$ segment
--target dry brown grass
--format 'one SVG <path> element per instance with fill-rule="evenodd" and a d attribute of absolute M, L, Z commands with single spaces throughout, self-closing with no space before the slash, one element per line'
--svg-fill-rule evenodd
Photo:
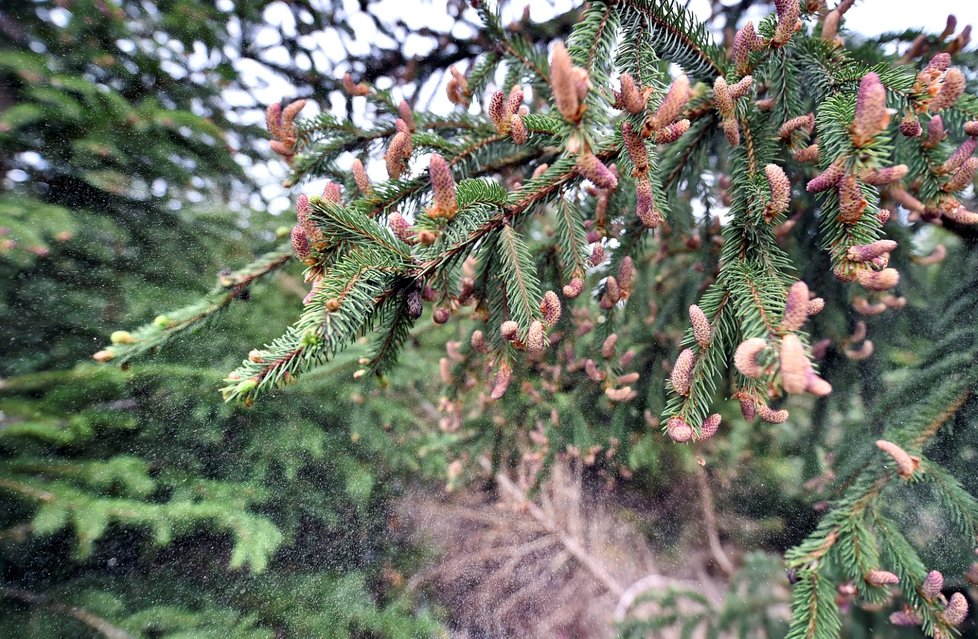
<path fill-rule="evenodd" d="M 513 479 L 499 474 L 484 488 L 437 494 L 416 492 L 404 500 L 401 510 L 415 540 L 439 551 L 439 561 L 412 577 L 408 588 L 427 592 L 450 611 L 456 638 L 504 637 L 597 639 L 614 636 L 614 620 L 628 609 L 633 598 L 648 588 L 691 587 L 716 600 L 724 588 L 722 580 L 708 574 L 705 565 L 711 560 L 706 531 L 698 535 L 704 543 L 684 555 L 684 562 L 670 564 L 656 555 L 645 536 L 603 488 L 584 481 L 579 462 L 557 462 L 545 483 L 531 501 Z M 692 484 L 689 497 L 696 503 L 700 495 Z"/>

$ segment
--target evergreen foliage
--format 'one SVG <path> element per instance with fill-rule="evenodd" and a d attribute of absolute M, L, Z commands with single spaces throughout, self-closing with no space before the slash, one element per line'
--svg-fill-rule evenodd
<path fill-rule="evenodd" d="M 721 604 L 688 587 L 652 588 L 632 599 L 618 629 L 629 637 L 670 628 L 717 637 L 783 633 L 790 639 L 861 637 L 881 626 L 943 638 L 974 631 L 965 598 L 978 531 L 978 481 L 971 470 L 977 419 L 978 216 L 967 208 L 974 195 L 978 109 L 971 80 L 978 67 L 964 32 L 887 34 L 867 43 L 844 29 L 849 2 L 781 0 L 756 26 L 731 8 L 728 43 L 674 0 L 593 1 L 579 11 L 568 35 L 506 28 L 493 3 L 477 3 L 484 32 L 471 46 L 429 62 L 443 67 L 471 58 L 467 71 L 442 69 L 453 113 L 428 113 L 352 63 L 343 90 L 366 111 L 366 124 L 328 112 L 302 120 L 305 99 L 268 106 L 269 147 L 290 167 L 289 186 L 328 177 L 323 194 L 297 196 L 290 247 L 279 247 L 222 276 L 209 294 L 172 312 L 132 313 L 144 326 L 115 333 L 95 359 L 129 364 L 228 307 L 257 347 L 223 379 L 223 408 L 187 388 L 219 385 L 202 372 L 160 363 L 127 374 L 99 367 L 15 378 L 5 383 L 0 488 L 17 500 L 8 525 L 28 539 L 70 531 L 76 558 L 95 557 L 119 529 L 147 531 L 150 542 L 169 548 L 181 534 L 222 535 L 227 565 L 265 574 L 236 573 L 184 617 L 190 580 L 164 575 L 165 610 L 142 593 L 161 571 L 153 565 L 125 581 L 83 570 L 31 583 L 30 554 L 13 563 L 9 601 L 130 632 L 322 633 L 325 624 L 341 633 L 404 636 L 435 632 L 434 624 L 399 599 L 374 603 L 358 564 L 325 574 L 299 553 L 303 533 L 326 539 L 338 520 L 383 513 L 377 472 L 418 471 L 458 478 L 513 470 L 532 494 L 556 460 L 575 459 L 608 485 L 621 481 L 659 498 L 695 476 L 710 520 L 710 486 L 716 487 L 727 538 L 764 551 L 746 555 Z M 301 266 L 310 289 L 301 304 L 271 298 L 243 307 L 230 302 L 271 290 L 268 275 Z M 189 342 L 209 345 L 194 360 L 222 363 L 231 347 L 202 331 Z M 734 572 L 713 521 L 706 541 L 721 572 Z M 351 430 L 346 395 L 351 387 L 371 398 Z M 137 386 L 136 420 L 120 419 L 111 404 L 133 392 Z M 27 207 L 13 192 L 0 205 L 15 221 Z M 367 441 L 377 469 L 349 442 L 349 430 Z M 689 541 L 649 528 L 679 554 Z M 17 270 L 43 262 L 23 253 L 10 253 Z M 289 615 L 288 598 L 308 598 L 300 618 Z M 445 345 L 436 376 L 430 344 Z M 774 551 L 783 552 L 784 581 L 777 578 Z M 24 237 L 50 230 L 20 222 Z M 68 604 L 36 593 L 66 591 Z M 341 484 L 345 494 L 325 496 L 323 487 Z M 78 225 L 74 210 L 53 218 Z M 382 163 L 390 179 L 370 182 Z M 266 318 L 290 318 L 281 332 Z M 91 437 L 112 430 L 112 445 Z M 204 153 L 192 139 L 182 153 Z M 188 416 L 176 431 L 170 414 Z M 22 99 L 44 104 L 44 91 Z"/>
<path fill-rule="evenodd" d="M 941 232 L 955 248 L 950 261 L 971 261 L 975 217 L 958 199 L 974 178 L 975 99 L 965 94 L 966 77 L 939 48 L 961 51 L 961 40 L 918 39 L 903 60 L 879 48 L 847 47 L 838 29 L 850 2 L 829 10 L 817 2 L 776 1 L 776 12 L 757 26 L 744 25 L 728 51 L 678 2 L 590 2 L 566 41 L 550 52 L 502 30 L 490 4 L 479 5 L 486 30 L 499 42 L 467 83 L 448 87 L 452 102 L 486 101 L 484 116 L 433 117 L 397 106 L 391 91 L 360 85 L 372 116 L 372 128 L 358 128 L 329 116 L 280 125 L 280 138 L 290 140 L 291 183 L 325 175 L 346 185 L 312 198 L 310 215 L 300 202 L 296 250 L 314 286 L 296 323 L 228 376 L 225 398 L 249 402 L 314 370 L 364 334 L 384 330 L 365 362 L 383 375 L 427 300 L 436 324 L 458 314 L 462 344 L 451 345 L 441 370 L 452 400 L 443 409 L 458 429 L 470 404 L 505 398 L 498 410 L 539 431 L 537 453 L 544 462 L 568 451 L 592 463 L 600 450 L 615 469 L 637 470 L 653 423 L 678 443 L 701 442 L 715 434 L 727 398 L 738 398 L 746 419 L 811 429 L 799 444 L 811 472 L 837 474 L 840 488 L 816 529 L 786 554 L 794 581 L 790 638 L 840 636 L 840 596 L 873 605 L 887 600 L 889 584 L 899 584 L 912 621 L 930 636 L 953 636 L 958 621 L 943 595 L 921 596 L 926 564 L 889 502 L 901 482 L 925 490 L 960 535 L 944 542 L 973 545 L 977 502 L 960 477 L 924 455 L 934 440 L 953 451 L 973 420 L 971 321 L 951 317 L 930 355 L 899 371 L 878 363 L 860 399 L 845 388 L 876 343 L 879 360 L 901 345 L 874 321 L 869 342 L 856 313 L 928 314 L 916 267 L 908 264 L 913 240 Z M 526 434 L 517 424 L 493 435 L 479 418 L 465 426 L 475 453 L 489 442 L 496 464 L 512 463 Z M 356 188 L 341 167 L 348 152 L 375 158 L 377 139 L 385 140 L 389 182 Z M 648 340 L 649 331 L 678 329 L 694 301 L 664 395 L 661 369 L 675 355 L 674 337 Z M 820 421 L 833 412 L 854 423 L 837 446 Z M 601 427 L 581 420 L 582 406 L 607 414 Z M 494 97 L 489 67 L 503 67 L 506 83 Z M 890 394 L 871 388 L 892 374 L 904 379 Z M 842 345 L 837 332 L 848 324 L 863 332 Z M 140 345 L 110 346 L 110 355 L 124 358 Z M 830 465 L 817 453 L 827 445 L 839 453 Z M 955 294 L 974 301 L 974 280 Z M 685 75 L 668 78 L 665 63 L 677 64 Z M 790 396 L 815 395 L 811 410 Z M 533 87 L 534 99 L 524 107 L 522 86 Z M 557 309 L 542 294 L 559 290 Z M 484 178 L 502 179 L 505 192 Z"/>

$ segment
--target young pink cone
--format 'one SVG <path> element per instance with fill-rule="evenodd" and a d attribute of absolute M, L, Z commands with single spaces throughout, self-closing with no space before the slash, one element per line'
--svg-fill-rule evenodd
<path fill-rule="evenodd" d="M 968 137 L 941 166 L 941 170 L 946 173 L 952 173 L 958 169 L 965 161 L 973 155 L 975 150 L 978 145 L 978 141 L 973 137 Z"/>
<path fill-rule="evenodd" d="M 973 212 L 963 207 L 958 207 L 944 212 L 942 216 L 960 224 L 969 225 L 978 225 L 978 213 Z"/>
<path fill-rule="evenodd" d="M 726 139 L 731 146 L 738 146 L 740 143 L 740 134 L 739 125 L 736 117 L 732 115 L 723 119 L 722 123 L 722 127 Z"/>
<path fill-rule="evenodd" d="M 739 400 L 740 408 L 745 421 L 749 422 L 753 422 L 757 415 L 756 405 L 754 401 L 750 396 L 742 395 L 738 398 Z"/>
<path fill-rule="evenodd" d="M 528 330 L 527 337 L 527 350 L 531 353 L 539 353 L 545 350 L 546 346 L 548 345 L 548 341 L 543 323 L 539 320 L 535 320 L 531 324 Z"/>
<path fill-rule="evenodd" d="M 625 256 L 620 263 L 617 279 L 623 297 L 627 298 L 631 292 L 635 281 L 635 269 L 633 259 L 629 256 Z"/>
<path fill-rule="evenodd" d="M 328 181 L 324 188 L 323 195 L 322 193 L 323 200 L 335 203 L 342 203 L 342 186 L 331 181 Z"/>
<path fill-rule="evenodd" d="M 689 307 L 688 311 L 691 322 L 694 338 L 697 344 L 702 348 L 709 347 L 712 336 L 712 328 L 708 319 L 700 307 L 694 304 Z"/>
<path fill-rule="evenodd" d="M 488 115 L 498 131 L 502 131 L 506 125 L 506 121 L 505 96 L 503 91 L 497 91 L 491 96 L 487 111 Z"/>
<path fill-rule="evenodd" d="M 772 45 L 777 46 L 781 46 L 787 43 L 797 29 L 799 24 L 800 10 L 799 0 L 774 0 L 775 7 L 778 18 L 776 29 L 771 41 Z"/>
<path fill-rule="evenodd" d="M 824 191 L 834 187 L 840 182 L 845 172 L 845 168 L 843 162 L 837 161 L 832 164 L 828 167 L 820 174 L 807 183 L 806 190 L 811 193 L 815 193 Z"/>
<path fill-rule="evenodd" d="M 490 395 L 491 399 L 496 400 L 500 399 L 505 393 L 508 388 L 512 375 L 512 370 L 510 366 L 507 362 L 503 362 L 500 366 L 492 389 Z"/>
<path fill-rule="evenodd" d="M 677 140 L 685 134 L 690 129 L 690 121 L 687 119 L 681 119 L 657 131 L 654 136 L 654 139 L 657 144 L 668 144 Z"/>
<path fill-rule="evenodd" d="M 843 178 L 839 183 L 838 187 L 840 212 L 837 218 L 841 223 L 850 225 L 855 224 L 860 220 L 868 204 L 864 196 L 855 176 L 850 175 Z"/>
<path fill-rule="evenodd" d="M 642 137 L 637 131 L 635 131 L 629 122 L 622 123 L 622 134 L 625 148 L 634 166 L 634 176 L 641 176 L 647 174 L 649 167 L 649 163 L 648 152 Z"/>
<path fill-rule="evenodd" d="M 959 592 L 954 592 L 951 596 L 946 607 L 942 614 L 944 621 L 951 625 L 958 625 L 964 622 L 967 617 L 969 607 L 966 598 Z"/>
<path fill-rule="evenodd" d="M 370 196 L 373 192 L 372 186 L 362 161 L 358 159 L 354 159 L 352 166 L 352 173 L 354 177 L 354 180 L 361 194 L 365 196 Z"/>
<path fill-rule="evenodd" d="M 921 593 L 927 600 L 934 600 L 940 595 L 943 588 L 944 578 L 941 572 L 936 570 L 931 570 L 925 578 L 921 586 Z"/>
<path fill-rule="evenodd" d="M 900 181 L 907 175 L 909 169 L 907 165 L 901 164 L 890 167 L 867 170 L 860 177 L 865 183 L 873 185 L 885 185 Z"/>
<path fill-rule="evenodd" d="M 869 585 L 877 587 L 883 587 L 889 585 L 895 585 L 899 583 L 899 577 L 892 572 L 881 570 L 871 570 L 865 575 L 864 579 Z"/>
<path fill-rule="evenodd" d="M 746 95 L 750 91 L 754 84 L 754 78 L 750 75 L 746 75 L 734 84 L 728 87 L 730 98 L 735 101 Z"/>
<path fill-rule="evenodd" d="M 617 187 L 618 181 L 614 173 L 605 165 L 593 153 L 587 152 L 578 156 L 576 167 L 579 173 L 584 177 L 590 180 L 596 187 L 608 190 L 613 190 Z"/>
<path fill-rule="evenodd" d="M 649 179 L 644 177 L 636 180 L 636 215 L 642 221 L 643 225 L 649 228 L 657 228 L 662 222 L 662 217 L 655 203 L 652 185 Z"/>
<path fill-rule="evenodd" d="M 579 296 L 583 292 L 584 282 L 582 278 L 575 277 L 570 280 L 570 282 L 562 287 L 562 291 L 565 297 L 569 299 L 573 299 Z"/>
<path fill-rule="evenodd" d="M 880 133 L 888 126 L 890 115 L 887 109 L 885 89 L 876 73 L 870 72 L 863 77 L 858 88 L 855 115 L 851 130 L 853 143 L 858 147 L 866 146 Z"/>
<path fill-rule="evenodd" d="M 310 256 L 310 248 L 308 238 L 301 225 L 298 224 L 292 228 L 290 240 L 293 250 L 295 254 L 300 261 L 305 262 Z"/>
<path fill-rule="evenodd" d="M 939 112 L 954 105 L 965 90 L 966 81 L 962 72 L 956 68 L 949 68 L 946 72 L 939 92 L 929 104 L 929 110 L 933 113 Z"/>
<path fill-rule="evenodd" d="M 458 209 L 455 190 L 455 181 L 447 161 L 438 153 L 432 154 L 429 167 L 429 173 L 431 180 L 433 192 L 433 206 L 428 213 L 430 217 L 435 218 L 440 217 L 450 219 L 454 217 Z"/>
<path fill-rule="evenodd" d="M 863 245 L 856 245 L 849 248 L 847 252 L 847 259 L 857 262 L 867 262 L 875 258 L 895 250 L 898 246 L 897 242 L 890 240 L 879 240 L 869 244 Z"/>
<path fill-rule="evenodd" d="M 905 136 L 911 138 L 915 138 L 921 135 L 922 131 L 922 127 L 920 122 L 916 115 L 909 111 L 901 120 L 899 127 L 900 132 Z"/>
<path fill-rule="evenodd" d="M 978 158 L 969 156 L 944 185 L 943 188 L 946 192 L 953 193 L 964 189 L 973 183 L 975 175 L 978 170 Z"/>
<path fill-rule="evenodd" d="M 766 340 L 754 337 L 743 341 L 737 348 L 734 355 L 734 364 L 738 371 L 745 376 L 752 379 L 757 379 L 762 375 L 763 371 L 756 358 L 767 345 Z"/>
<path fill-rule="evenodd" d="M 690 84 L 686 74 L 680 74 L 671 84 L 659 107 L 650 122 L 651 130 L 659 130 L 672 123 L 680 116 L 689 100 L 690 96 Z"/>
<path fill-rule="evenodd" d="M 670 378 L 672 386 L 676 393 L 682 396 L 688 396 L 691 386 L 692 373 L 695 362 L 695 356 L 692 349 L 688 348 L 683 350 L 677 358 L 672 370 Z"/>
<path fill-rule="evenodd" d="M 697 440 L 705 440 L 714 436 L 717 432 L 721 423 L 722 419 L 720 414 L 715 413 L 706 418 L 702 424 L 701 423 L 700 434 Z"/>
<path fill-rule="evenodd" d="M 782 385 L 785 391 L 790 394 L 799 394 L 804 393 L 808 384 L 808 373 L 810 366 L 801 341 L 795 334 L 788 334 L 782 339 L 781 352 L 781 367 Z"/>
<path fill-rule="evenodd" d="M 623 73 L 620 78 L 621 86 L 621 91 L 616 95 L 617 99 L 615 104 L 616 108 L 620 108 L 627 111 L 632 114 L 638 114 L 644 112 L 646 102 L 641 91 L 637 88 L 634 78 L 628 73 Z"/>
<path fill-rule="evenodd" d="M 556 105 L 563 118 L 573 124 L 580 122 L 583 112 L 580 96 L 580 74 L 576 72 L 571 57 L 562 43 L 558 42 L 554 47 L 550 67 L 551 84 Z"/>
<path fill-rule="evenodd" d="M 793 332 L 799 330 L 804 324 L 808 316 L 809 290 L 804 281 L 797 281 L 790 288 L 787 295 L 784 311 L 781 323 L 781 328 L 787 332 Z"/>
<path fill-rule="evenodd" d="M 818 161 L 820 156 L 820 149 L 818 144 L 812 144 L 808 146 L 792 152 L 792 158 L 801 163 L 814 163 Z"/>
<path fill-rule="evenodd" d="M 893 460 L 901 477 L 905 479 L 910 478 L 920 465 L 920 458 L 910 455 L 896 444 L 885 440 L 876 440 L 876 446 Z"/>
<path fill-rule="evenodd" d="M 714 86 L 714 103 L 719 114 L 724 118 L 734 115 L 735 106 L 733 99 L 730 94 L 729 87 L 723 76 L 719 76 L 715 79 Z"/>
<path fill-rule="evenodd" d="M 791 187 L 790 181 L 781 167 L 775 164 L 768 164 L 765 168 L 765 174 L 771 194 L 771 200 L 765 205 L 765 217 L 768 221 L 787 211 L 790 203 Z"/>
<path fill-rule="evenodd" d="M 860 269 L 856 274 L 857 281 L 865 288 L 870 290 L 883 291 L 892 289 L 899 283 L 900 277 L 899 273 L 896 269 L 890 268 L 886 268 L 880 271 L 876 271 L 865 269 Z"/>
<path fill-rule="evenodd" d="M 694 435 L 693 430 L 681 417 L 675 416 L 669 419 L 667 423 L 667 432 L 669 437 L 676 443 L 685 443 L 690 441 Z"/>
<path fill-rule="evenodd" d="M 735 63 L 739 74 L 745 74 L 749 68 L 749 54 L 753 51 L 757 51 L 763 48 L 763 43 L 756 31 L 752 22 L 748 21 L 744 25 L 737 33 L 734 39 L 731 56 Z"/>
<path fill-rule="evenodd" d="M 947 137 L 947 133 L 944 127 L 942 116 L 936 115 L 929 120 L 927 130 L 927 135 L 922 144 L 925 148 L 932 148 L 936 146 Z"/>
<path fill-rule="evenodd" d="M 406 159 L 410 157 L 412 149 L 412 145 L 410 133 L 401 131 L 395 134 L 385 153 L 385 161 L 388 174 L 391 179 L 398 179 L 406 168 Z"/>
<path fill-rule="evenodd" d="M 401 100 L 398 107 L 400 119 L 406 123 L 409 131 L 412 132 L 416 131 L 416 126 L 412 109 L 406 100 Z"/>
<path fill-rule="evenodd" d="M 765 423 L 778 424 L 785 423 L 790 416 L 788 411 L 784 409 L 774 410 L 765 404 L 761 403 L 755 407 L 757 414 Z"/>
<path fill-rule="evenodd" d="M 552 328 L 556 325 L 559 320 L 562 310 L 562 306 L 559 298 L 554 291 L 547 291 L 544 295 L 543 299 L 540 304 L 540 308 L 543 315 L 543 319 L 544 323 L 547 327 Z"/>
<path fill-rule="evenodd" d="M 810 135 L 814 129 L 815 123 L 815 117 L 813 113 L 809 113 L 804 115 L 794 117 L 785 122 L 779 129 L 779 136 L 782 141 L 788 141 L 795 130 L 800 130 Z"/>

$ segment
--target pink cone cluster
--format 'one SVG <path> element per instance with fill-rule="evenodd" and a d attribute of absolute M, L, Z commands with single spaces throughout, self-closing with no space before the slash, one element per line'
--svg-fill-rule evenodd
<path fill-rule="evenodd" d="M 295 154 L 295 146 L 297 142 L 297 134 L 294 123 L 295 118 L 306 104 L 306 100 L 300 99 L 290 103 L 285 107 L 280 103 L 275 103 L 269 106 L 266 111 L 266 126 L 273 139 L 270 145 L 271 150 L 282 157 L 290 164 Z"/>

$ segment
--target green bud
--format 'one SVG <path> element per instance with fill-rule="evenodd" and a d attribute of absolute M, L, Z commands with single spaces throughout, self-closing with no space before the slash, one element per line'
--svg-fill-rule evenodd
<path fill-rule="evenodd" d="M 153 325 L 159 328 L 164 328 L 168 327 L 171 321 L 167 315 L 159 315 L 153 320 Z"/>
<path fill-rule="evenodd" d="M 235 388 L 235 392 L 240 395 L 246 394 L 252 391 L 257 387 L 258 383 L 254 378 L 250 378 L 240 382 Z"/>
<path fill-rule="evenodd" d="M 319 335 L 314 332 L 309 332 L 304 334 L 301 342 L 303 346 L 311 347 L 319 345 L 323 339 Z"/>
<path fill-rule="evenodd" d="M 133 344 L 137 341 L 129 331 L 115 331 L 110 336 L 110 341 L 114 344 L 118 345 L 129 344 Z"/>

